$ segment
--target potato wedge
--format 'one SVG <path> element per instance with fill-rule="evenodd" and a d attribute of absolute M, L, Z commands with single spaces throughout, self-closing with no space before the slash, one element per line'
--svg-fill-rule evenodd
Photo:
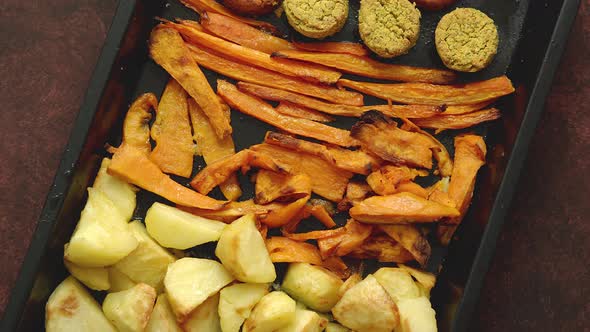
<path fill-rule="evenodd" d="M 188 318 L 181 326 L 183 331 L 188 332 L 199 332 L 203 331 L 210 332 L 221 332 L 220 319 L 218 312 L 218 307 L 220 299 L 219 292 L 211 296 L 195 309 L 190 314 Z"/>
<path fill-rule="evenodd" d="M 156 202 L 150 207 L 146 213 L 145 221 L 148 233 L 162 246 L 168 248 L 180 249 L 184 250 L 204 243 L 217 241 L 226 225 L 222 222 L 208 219 L 191 214 L 173 207 Z"/>
<path fill-rule="evenodd" d="M 309 108 L 285 101 L 279 103 L 279 105 L 274 109 L 279 113 L 288 116 L 299 118 L 306 119 L 318 122 L 332 122 L 336 119 L 330 116 L 314 110 Z"/>
<path fill-rule="evenodd" d="M 432 309 L 430 301 L 424 297 L 417 297 L 419 298 L 405 299 L 398 302 L 398 306 L 400 317 L 400 321 L 399 332 L 437 332 L 436 312 Z"/>
<path fill-rule="evenodd" d="M 218 311 L 220 319 L 221 329 L 224 332 L 239 332 L 244 321 L 250 316 L 251 312 L 254 307 L 262 297 L 269 293 L 268 284 L 258 284 L 246 283 L 244 284 L 235 284 L 227 287 L 221 290 Z"/>
<path fill-rule="evenodd" d="M 113 266 L 108 268 L 108 275 L 109 281 L 111 286 L 110 287 L 109 292 L 117 292 L 129 289 L 135 286 L 137 284 L 126 275 Z"/>
<path fill-rule="evenodd" d="M 408 272 L 400 268 L 381 268 L 373 274 L 375 278 L 379 283 L 387 292 L 392 299 L 397 303 L 404 299 L 413 299 L 421 296 L 420 290 Z"/>
<path fill-rule="evenodd" d="M 399 268 L 400 268 L 408 272 L 416 281 L 422 292 L 422 296 L 430 297 L 430 292 L 435 285 L 436 281 L 436 276 L 433 274 L 413 268 L 403 264 L 398 264 Z"/>
<path fill-rule="evenodd" d="M 402 245 L 407 250 L 413 255 L 416 260 L 421 266 L 425 266 L 431 254 L 431 247 L 427 239 L 417 227 L 413 225 L 383 225 L 379 228 L 382 230 L 392 238 Z"/>
<path fill-rule="evenodd" d="M 73 276 L 79 281 L 89 288 L 95 290 L 108 290 L 111 286 L 109 280 L 109 273 L 107 268 L 103 267 L 81 267 L 74 264 L 64 259 L 64 264 L 69 273 Z"/>
<path fill-rule="evenodd" d="M 306 263 L 291 263 L 281 285 L 281 289 L 295 299 L 301 302 L 311 309 L 323 312 L 329 312 L 339 299 L 338 290 L 343 284 L 342 280 L 324 268 Z"/>
<path fill-rule="evenodd" d="M 325 332 L 350 332 L 351 330 L 339 324 L 332 322 L 328 322 L 327 326 L 326 327 Z"/>
<path fill-rule="evenodd" d="M 429 118 L 413 119 L 416 125 L 423 128 L 433 128 L 438 130 L 445 129 L 462 129 L 471 127 L 481 123 L 495 120 L 501 118 L 501 112 L 497 109 L 491 108 L 489 109 L 481 110 L 470 113 L 457 115 L 437 115 Z"/>
<path fill-rule="evenodd" d="M 352 54 L 350 55 L 365 56 L 371 54 L 363 45 L 359 43 L 347 42 L 297 42 L 293 41 L 291 44 L 297 49 L 307 51 L 323 53 Z M 285 51 L 290 48 L 284 48 Z M 281 51 L 280 49 L 275 51 Z"/>
<path fill-rule="evenodd" d="M 60 283 L 50 296 L 45 307 L 45 329 L 49 332 L 77 332 L 81 331 L 98 332 L 116 332 L 117 330 L 104 315 L 99 304 L 75 278 L 71 276 Z"/>
<path fill-rule="evenodd" d="M 115 325 L 120 332 L 143 332 L 150 318 L 157 295 L 156 290 L 152 287 L 144 283 L 140 283 L 127 290 L 114 293 L 108 293 L 103 302 L 102 307 L 106 317 Z"/>
<path fill-rule="evenodd" d="M 257 305 L 255 306 L 250 315 L 245 321 L 242 330 L 244 332 L 260 332 L 275 331 L 288 325 L 295 320 L 296 302 L 286 294 L 280 291 L 276 291 L 268 294 L 261 298 Z"/>
<path fill-rule="evenodd" d="M 137 188 L 130 184 L 115 177 L 108 174 L 107 170 L 111 162 L 109 158 L 104 158 L 101 163 L 101 165 L 96 178 L 94 182 L 93 187 L 104 193 L 113 203 L 118 209 L 126 220 L 130 220 L 136 207 L 136 194 Z"/>
<path fill-rule="evenodd" d="M 399 315 L 397 306 L 384 289 L 371 274 L 363 280 L 348 290 L 342 297 L 332 310 L 334 317 L 338 322 L 355 331 L 362 332 L 380 332 L 378 331 L 388 332 L 392 331 L 399 323 Z"/>
<path fill-rule="evenodd" d="M 169 265 L 164 281 L 165 288 L 168 295 L 168 299 L 179 323 L 182 323 L 188 319 L 191 312 L 205 301 L 209 297 L 234 280 L 230 273 L 218 262 L 211 260 L 187 257 L 180 259 Z"/>
<path fill-rule="evenodd" d="M 236 279 L 244 282 L 263 283 L 275 281 L 276 273 L 263 239 L 255 225 L 254 215 L 249 214 L 233 222 L 224 229 L 218 242 L 215 253 L 226 268 Z"/>
<path fill-rule="evenodd" d="M 293 321 L 288 325 L 277 330 L 277 332 L 319 332 L 323 331 L 326 326 L 328 321 L 317 313 L 313 311 L 298 308 L 295 312 L 295 317 Z"/>
<path fill-rule="evenodd" d="M 167 294 L 160 294 L 157 298 L 156 303 L 154 307 L 151 315 L 147 325 L 144 332 L 182 332 L 176 321 L 176 318 L 171 308 L 167 298 Z"/>
<path fill-rule="evenodd" d="M 359 273 L 354 273 L 347 278 L 341 286 L 338 291 L 338 294 L 340 298 L 351 288 L 363 280 Z"/>

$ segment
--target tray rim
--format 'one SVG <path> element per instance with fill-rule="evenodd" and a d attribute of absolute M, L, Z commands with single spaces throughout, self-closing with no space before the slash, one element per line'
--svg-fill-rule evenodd
<path fill-rule="evenodd" d="M 30 243 L 8 301 L 0 325 L 0 331 L 13 331 L 19 323 L 25 304 L 31 293 L 41 259 L 44 254 L 57 217 L 63 206 L 65 193 L 72 183 L 71 175 L 77 164 L 91 124 L 113 68 L 121 42 L 125 36 L 138 0 L 120 0 L 92 75 L 83 101 L 49 191 Z M 481 288 L 495 250 L 497 241 L 516 188 L 521 171 L 528 154 L 528 149 L 544 108 L 544 104 L 552 85 L 553 79 L 561 59 L 580 4 L 580 0 L 564 0 L 550 42 L 539 71 L 540 73 L 534 84 L 522 123 L 520 127 L 488 220 L 487 224 L 470 271 L 464 292 L 453 320 L 452 331 L 458 332 L 467 330 L 480 295 Z"/>

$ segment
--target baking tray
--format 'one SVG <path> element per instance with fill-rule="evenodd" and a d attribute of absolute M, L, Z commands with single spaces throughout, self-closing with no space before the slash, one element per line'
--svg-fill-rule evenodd
<path fill-rule="evenodd" d="M 439 278 L 431 297 L 441 331 L 466 331 L 487 270 L 532 137 L 579 5 L 579 0 L 546 1 L 532 0 L 462 0 L 456 6 L 480 8 L 496 20 L 502 44 L 498 56 L 490 67 L 480 73 L 460 76 L 463 81 L 479 80 L 507 73 L 518 88 L 515 94 L 500 101 L 503 120 L 469 129 L 485 136 L 488 147 L 488 165 L 480 172 L 472 207 L 448 249 L 435 246 L 429 269 L 438 272 Z M 118 144 L 122 122 L 129 104 L 138 94 L 149 91 L 161 94 L 168 75 L 147 57 L 147 40 L 151 29 L 156 23 L 154 16 L 169 18 L 197 18 L 196 14 L 178 4 L 177 0 L 125 1 L 120 2 L 101 55 L 45 205 L 3 318 L 0 331 L 40 331 L 44 329 L 44 305 L 50 293 L 67 274 L 62 262 L 63 245 L 70 237 L 86 198 L 86 188 L 92 183 L 101 158 L 105 156 L 104 143 Z M 391 60 L 392 62 L 433 67 L 442 66 L 432 43 L 434 28 L 443 12 L 423 13 L 421 36 L 417 46 L 407 55 Z M 235 140 L 238 150 L 259 141 L 270 126 L 232 111 Z M 353 0 L 347 26 L 332 39 L 357 41 L 358 37 L 356 15 L 359 1 Z M 144 215 L 151 202 L 162 199 L 143 191 L 138 197 L 137 218 Z M 284 19 L 272 18 L 273 22 L 290 38 L 305 39 L 289 31 Z M 206 245 L 192 250 L 195 255 L 207 255 L 211 248 Z M 440 136 L 442 142 L 452 148 L 452 136 L 447 133 Z M 336 125 L 349 127 L 352 121 L 341 119 Z M 207 77 L 213 81 L 218 76 L 206 70 Z M 196 168 L 203 164 L 201 158 L 196 158 Z M 368 104 L 377 101 L 367 97 Z"/>

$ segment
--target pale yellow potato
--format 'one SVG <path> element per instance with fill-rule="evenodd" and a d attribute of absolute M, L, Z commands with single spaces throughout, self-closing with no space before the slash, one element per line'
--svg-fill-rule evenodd
<path fill-rule="evenodd" d="M 326 312 L 330 311 L 340 298 L 339 289 L 343 284 L 342 280 L 332 273 L 324 268 L 311 265 L 307 263 L 292 263 L 289 266 L 282 283 L 281 289 L 295 299 L 301 302 L 310 308 L 322 312 Z"/>
<path fill-rule="evenodd" d="M 110 287 L 109 292 L 117 292 L 121 291 L 126 290 L 135 286 L 137 284 L 126 275 L 114 267 L 108 268 Z"/>
<path fill-rule="evenodd" d="M 103 267 L 91 268 L 78 266 L 64 259 L 64 264 L 69 273 L 78 280 L 88 287 L 95 290 L 108 290 L 110 287 L 108 269 Z"/>
<path fill-rule="evenodd" d="M 176 318 L 171 308 L 167 298 L 167 294 L 160 294 L 157 298 L 156 303 L 153 310 L 147 325 L 144 332 L 180 332 L 182 331 L 176 322 Z"/>
<path fill-rule="evenodd" d="M 110 323 L 103 313 L 100 306 L 96 301 L 78 281 L 74 277 L 69 276 L 55 289 L 49 298 L 45 308 L 45 328 L 47 332 L 77 332 L 81 331 L 92 332 L 117 332 L 116 328 Z"/>
<path fill-rule="evenodd" d="M 284 327 L 277 330 L 277 332 L 319 332 L 323 331 L 329 321 L 322 317 L 317 313 L 313 311 L 301 309 L 296 309 L 295 313 L 295 317 L 293 321 L 288 325 Z"/>
<path fill-rule="evenodd" d="M 262 236 L 256 227 L 254 215 L 250 214 L 242 217 L 228 225 L 223 231 L 217 245 L 215 253 L 222 263 L 232 274 L 236 279 L 243 282 L 260 283 L 264 283 L 273 282 L 276 278 L 275 268 L 271 260 Z"/>
<path fill-rule="evenodd" d="M 165 247 L 184 250 L 204 243 L 217 241 L 226 225 L 222 222 L 197 216 L 170 206 L 156 202 L 147 210 L 145 221 L 148 233 L 161 245 Z"/>
<path fill-rule="evenodd" d="M 428 298 L 430 298 L 430 293 L 431 289 L 435 286 L 436 280 L 436 275 L 423 271 L 407 266 L 403 264 L 399 264 L 399 267 L 404 270 L 408 271 L 417 282 L 419 287 L 421 290 L 422 294 Z"/>
<path fill-rule="evenodd" d="M 254 308 L 252 312 L 243 325 L 242 332 L 263 332 L 274 331 L 287 326 L 295 319 L 296 304 L 294 300 L 289 297 L 286 293 L 280 291 L 276 291 L 268 294 L 263 297 Z"/>
<path fill-rule="evenodd" d="M 269 288 L 268 284 L 262 284 L 245 283 L 241 284 L 235 284 L 227 287 L 221 290 L 218 311 L 220 318 L 221 331 L 226 332 L 239 332 L 240 328 L 247 317 L 249 317 L 252 310 L 259 300 L 269 292 Z"/>
<path fill-rule="evenodd" d="M 187 320 L 181 326 L 183 331 L 188 332 L 221 332 L 220 319 L 218 312 L 219 298 L 220 298 L 219 293 L 217 293 L 206 300 L 194 310 L 190 314 Z"/>
<path fill-rule="evenodd" d="M 358 273 L 354 273 L 342 284 L 338 291 L 339 298 L 343 296 L 343 294 L 355 285 L 362 281 L 362 277 Z"/>
<path fill-rule="evenodd" d="M 99 171 L 92 187 L 100 190 L 112 201 L 127 222 L 131 219 L 136 207 L 136 192 L 139 190 L 134 186 L 122 180 L 107 173 L 108 166 L 110 165 L 111 160 L 105 157 L 102 161 Z"/>
<path fill-rule="evenodd" d="M 350 332 L 350 329 L 347 328 L 337 323 L 331 322 L 329 322 L 326 327 L 325 332 Z"/>
<path fill-rule="evenodd" d="M 155 289 L 147 284 L 140 283 L 129 289 L 118 292 L 107 294 L 102 305 L 103 311 L 105 315 L 117 328 L 121 332 L 137 332 L 144 331 L 152 313 L 157 294 Z"/>
<path fill-rule="evenodd" d="M 424 297 L 417 297 L 419 298 L 405 299 L 397 303 L 399 309 L 400 319 L 400 325 L 396 331 L 397 332 L 437 332 L 437 324 L 434 310 L 432 309 L 430 301 Z"/>
<path fill-rule="evenodd" d="M 399 268 L 382 268 L 373 274 L 375 278 L 387 292 L 392 299 L 397 303 L 403 299 L 412 299 L 421 296 L 421 291 L 416 283 L 408 272 Z"/>

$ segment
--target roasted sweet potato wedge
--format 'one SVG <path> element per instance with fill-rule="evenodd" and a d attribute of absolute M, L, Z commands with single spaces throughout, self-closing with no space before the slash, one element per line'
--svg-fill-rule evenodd
<path fill-rule="evenodd" d="M 152 116 L 150 110 L 153 109 L 157 109 L 158 103 L 156 96 L 150 93 L 146 93 L 138 97 L 133 103 L 126 114 L 123 126 L 123 140 L 122 144 L 131 146 L 140 151 L 146 155 L 150 153 L 151 149 L 150 140 L 150 131 L 149 122 Z"/>
<path fill-rule="evenodd" d="M 188 93 L 201 107 L 209 119 L 217 135 L 221 138 L 231 134 L 232 130 L 228 117 L 225 116 L 222 106 L 208 82 L 206 78 L 192 57 L 181 36 L 176 30 L 160 25 L 153 29 L 150 38 L 149 47 L 151 57 L 171 75 Z"/>
<path fill-rule="evenodd" d="M 310 194 L 311 182 L 310 178 L 305 174 L 290 175 L 261 169 L 256 176 L 255 191 L 255 201 L 259 204 L 267 204 L 274 201 L 283 202 L 289 202 L 300 199 Z"/>
<path fill-rule="evenodd" d="M 515 92 L 511 82 L 506 76 L 503 76 L 484 81 L 459 85 L 436 85 L 424 83 L 410 83 L 388 84 L 360 82 L 343 79 L 339 80 L 338 84 L 355 90 L 387 100 L 408 104 L 439 105 L 462 105 L 475 104 L 495 99 Z"/>
<path fill-rule="evenodd" d="M 255 214 L 257 217 L 266 215 L 273 209 L 278 207 L 271 205 L 267 205 L 265 206 L 256 204 L 252 199 L 244 201 L 238 202 L 233 201 L 228 203 L 222 208 L 218 210 L 210 210 L 180 206 L 177 206 L 178 208 L 195 215 L 224 222 L 229 223 L 247 214 Z"/>
<path fill-rule="evenodd" d="M 349 54 L 325 53 L 318 53 L 293 50 L 286 50 L 273 53 L 272 57 L 305 61 L 338 69 L 348 73 L 355 74 L 366 77 L 389 80 L 407 82 L 421 82 L 443 84 L 448 84 L 455 80 L 456 76 L 454 72 L 447 70 L 422 68 L 378 62 L 366 56 L 362 56 Z"/>
<path fill-rule="evenodd" d="M 292 233 L 288 232 L 283 229 L 282 232 L 284 236 L 296 241 L 318 240 L 330 237 L 335 236 L 341 235 L 346 233 L 346 229 L 343 227 L 334 229 L 326 230 L 313 231 L 304 233 Z"/>
<path fill-rule="evenodd" d="M 324 226 L 328 228 L 332 228 L 336 226 L 336 224 L 332 217 L 324 205 L 314 204 L 309 204 L 309 201 L 305 208 L 308 212 L 309 214 L 313 216 L 321 222 Z"/>
<path fill-rule="evenodd" d="M 371 152 L 381 158 L 397 165 L 405 165 L 413 167 L 432 169 L 432 149 L 437 148 L 430 138 L 419 133 L 410 132 L 398 128 L 397 124 L 385 117 L 382 113 L 375 111 L 370 111 L 365 113 L 351 129 L 351 136 L 357 139 L 361 144 L 363 150 Z"/>
<path fill-rule="evenodd" d="M 371 187 L 365 182 L 354 181 L 350 181 L 347 186 L 345 198 L 338 203 L 338 211 L 347 211 L 353 206 L 359 203 L 363 200 L 371 195 L 372 193 Z"/>
<path fill-rule="evenodd" d="M 477 111 L 485 108 L 494 103 L 498 99 L 489 100 L 474 104 L 467 105 L 463 105 L 447 106 L 444 112 L 439 115 L 456 115 L 465 114 Z M 408 117 L 411 118 L 413 117 Z"/>
<path fill-rule="evenodd" d="M 319 239 L 317 241 L 322 257 L 325 258 L 332 256 L 344 256 L 356 249 L 371 235 L 373 228 L 371 225 L 364 224 L 354 220 L 355 219 L 349 219 L 346 225 L 344 226 L 345 230 L 343 233 L 332 236 Z"/>
<path fill-rule="evenodd" d="M 406 263 L 415 260 L 411 253 L 404 248 L 400 243 L 398 243 L 390 237 L 386 235 L 372 235 L 359 247 L 351 252 L 348 256 L 363 259 L 376 259 L 380 262 Z"/>
<path fill-rule="evenodd" d="M 274 109 L 281 114 L 293 117 L 298 118 L 306 119 L 318 122 L 333 122 L 335 119 L 332 117 L 309 108 L 292 103 L 285 101 L 283 101 Z"/>
<path fill-rule="evenodd" d="M 211 70 L 234 79 L 264 85 L 295 92 L 314 97 L 330 101 L 337 104 L 355 105 L 356 106 L 363 105 L 363 95 L 359 93 L 339 89 L 329 86 L 314 84 L 288 76 L 264 69 L 244 64 L 226 59 L 203 47 L 199 47 L 192 45 L 188 45 L 196 62 L 200 65 Z"/>
<path fill-rule="evenodd" d="M 422 266 L 425 266 L 431 254 L 431 247 L 427 239 L 415 225 L 383 225 L 379 228 L 392 238 L 413 255 L 414 259 Z"/>
<path fill-rule="evenodd" d="M 406 192 L 415 194 L 415 195 L 425 199 L 428 199 L 429 194 L 427 189 L 426 189 L 414 182 L 409 181 L 407 182 L 403 182 L 399 184 L 397 188 L 398 192 Z"/>
<path fill-rule="evenodd" d="M 481 123 L 495 120 L 501 117 L 501 113 L 498 109 L 492 108 L 490 109 L 482 110 L 464 114 L 454 115 L 439 115 L 429 118 L 413 119 L 413 122 L 418 126 L 423 128 L 446 129 L 462 129 L 471 127 Z"/>
<path fill-rule="evenodd" d="M 167 85 L 162 95 L 158 108 L 156 119 L 151 128 L 151 137 L 157 143 L 149 158 L 164 172 L 178 175 L 184 177 L 190 177 L 193 167 L 194 147 L 189 118 L 186 92 L 175 80 L 171 79 Z"/>
<path fill-rule="evenodd" d="M 283 226 L 287 224 L 292 220 L 297 217 L 300 212 L 304 208 L 310 197 L 311 192 L 311 188 L 308 188 L 308 194 L 304 197 L 290 203 L 274 203 L 267 215 L 260 215 L 259 220 L 270 228 L 274 228 Z"/>
<path fill-rule="evenodd" d="M 350 42 L 297 42 L 293 41 L 291 45 L 300 50 L 307 51 L 325 53 L 350 54 L 352 55 L 363 56 L 369 55 L 370 53 L 362 44 Z M 289 50 L 288 48 L 283 48 L 285 49 L 275 51 Z"/>
<path fill-rule="evenodd" d="M 218 80 L 217 87 L 218 94 L 233 108 L 243 113 L 254 117 L 278 128 L 294 134 L 313 138 L 344 147 L 357 146 L 358 142 L 350 136 L 350 132 L 345 130 L 329 126 L 309 120 L 290 117 L 278 113 L 272 106 L 257 98 L 239 91 L 236 86 L 226 81 Z"/>
<path fill-rule="evenodd" d="M 317 247 L 311 244 L 297 241 L 284 237 L 275 237 L 277 236 L 266 239 L 266 246 L 272 262 L 277 263 L 284 262 L 288 263 L 297 262 L 309 263 L 315 265 L 321 266 L 323 262 L 319 251 Z"/>
<path fill-rule="evenodd" d="M 191 190 L 174 181 L 160 170 L 156 164 L 152 162 L 144 152 L 130 145 L 123 145 L 116 150 L 108 169 L 108 173 L 146 190 L 161 196 L 177 204 L 184 206 L 212 210 L 217 210 L 223 208 L 225 202 L 219 201 Z"/>
<path fill-rule="evenodd" d="M 368 198 L 351 208 L 349 212 L 352 218 L 363 222 L 375 224 L 397 224 L 420 223 L 434 222 L 446 217 L 458 217 L 460 214 L 457 209 L 428 200 L 408 192 L 401 192 L 393 195 L 383 196 L 375 196 Z"/>
<path fill-rule="evenodd" d="M 386 165 L 368 175 L 367 178 L 367 182 L 373 191 L 379 195 L 389 195 L 403 190 L 399 189 L 400 184 L 414 180 L 418 176 L 427 176 L 428 172 L 411 168 L 404 166 L 400 166 Z"/>

